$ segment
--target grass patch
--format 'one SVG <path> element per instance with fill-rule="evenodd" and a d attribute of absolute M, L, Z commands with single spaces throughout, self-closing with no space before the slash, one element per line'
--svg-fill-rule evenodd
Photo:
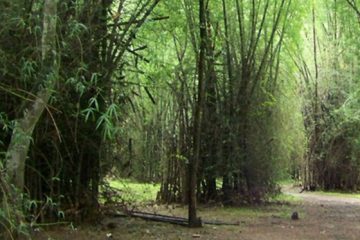
<path fill-rule="evenodd" d="M 274 204 L 275 213 L 271 216 L 276 216 L 283 219 L 289 219 L 291 215 L 301 204 L 300 204 L 303 200 L 299 197 L 294 196 L 282 193 L 270 197 L 272 198 L 269 199 L 270 204 Z M 301 217 L 304 217 L 304 213 L 300 212 Z"/>
<path fill-rule="evenodd" d="M 277 181 L 277 184 L 281 186 L 284 185 L 292 185 L 298 182 L 296 182 L 296 181 L 290 178 L 286 179 L 284 179 Z"/>
<path fill-rule="evenodd" d="M 224 219 L 233 221 L 240 218 L 250 220 L 255 220 L 261 218 L 273 218 L 290 219 L 292 213 L 299 207 L 302 200 L 300 197 L 293 196 L 281 193 L 276 195 L 271 196 L 266 203 L 258 205 L 247 205 L 239 207 L 214 207 L 208 208 L 201 206 L 198 208 L 199 212 L 199 216 L 205 219 L 224 220 Z M 301 217 L 305 216 L 301 211 Z"/>
<path fill-rule="evenodd" d="M 290 219 L 291 214 L 296 210 L 296 206 L 292 205 L 262 205 L 258 206 L 254 206 L 234 207 L 222 207 L 206 208 L 204 209 L 200 207 L 198 213 L 201 218 L 208 220 L 217 220 L 224 221 L 235 222 L 239 220 L 247 222 L 252 222 L 262 218 L 268 218 L 270 219 L 275 218 L 286 219 Z M 301 213 L 301 217 L 303 217 L 303 213 Z"/>
<path fill-rule="evenodd" d="M 281 193 L 274 196 L 270 197 L 269 201 L 271 202 L 269 203 L 281 203 L 296 204 L 301 202 L 302 201 L 301 198 L 294 196 L 282 193 Z"/>
<path fill-rule="evenodd" d="M 160 184 L 156 183 L 141 183 L 133 180 L 127 179 L 110 179 L 109 182 L 110 186 L 120 190 L 122 199 L 127 202 L 138 204 L 152 202 L 156 200 L 157 194 L 159 192 L 160 188 Z"/>
<path fill-rule="evenodd" d="M 276 181 L 277 185 L 282 186 L 299 186 L 301 185 L 301 181 L 292 179 L 293 178 L 287 178 L 280 180 Z"/>
<path fill-rule="evenodd" d="M 233 207 L 213 207 L 209 208 L 205 206 L 200 205 L 198 209 L 200 216 L 207 219 L 222 219 L 235 220 L 239 218 L 254 219 L 265 217 L 277 216 L 283 218 L 287 218 L 290 216 L 293 206 L 301 202 L 301 199 L 297 197 L 284 194 L 281 193 L 270 197 L 268 204 L 255 206 Z M 110 186 L 120 190 L 121 199 L 131 204 L 140 205 L 153 202 L 156 200 L 157 194 L 160 189 L 160 184 L 146 183 L 139 182 L 129 179 L 108 179 Z M 185 206 L 172 211 L 179 216 L 187 216 L 187 207 Z M 165 211 L 164 214 L 168 214 Z"/>
<path fill-rule="evenodd" d="M 224 215 L 229 218 L 242 216 L 243 217 L 257 217 L 266 215 L 266 214 L 263 210 L 258 207 L 254 207 L 248 206 L 246 207 L 216 207 L 208 209 L 205 209 L 199 208 L 199 212 L 200 212 L 202 216 L 224 216 Z"/>

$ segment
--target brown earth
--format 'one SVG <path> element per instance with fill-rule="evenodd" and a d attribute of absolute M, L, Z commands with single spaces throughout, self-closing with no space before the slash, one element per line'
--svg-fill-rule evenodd
<path fill-rule="evenodd" d="M 211 220 L 220 220 L 228 222 L 239 222 L 239 226 L 219 226 L 207 225 L 199 229 L 189 229 L 184 227 L 163 223 L 150 222 L 138 219 L 128 218 L 110 218 L 102 220 L 100 225 L 92 226 L 82 226 L 75 229 L 69 226 L 47 230 L 41 230 L 33 234 L 33 239 L 38 240 L 67 240 L 76 239 L 83 240 L 87 239 L 94 240 L 116 239 L 126 240 L 135 239 L 174 240 L 197 239 L 222 240 L 233 239 L 254 240 L 313 239 L 319 240 L 326 239 L 360 239 L 360 199 L 351 197 L 328 196 L 322 194 L 305 192 L 300 194 L 298 189 L 286 187 L 283 191 L 287 194 L 303 199 L 299 203 L 289 205 L 283 204 L 264 206 L 247 210 L 218 207 L 199 209 L 199 215 L 204 219 Z M 178 207 L 174 209 L 162 208 L 157 207 L 156 212 L 182 216 L 186 215 L 186 208 Z M 296 221 L 290 219 L 292 211 L 298 211 L 300 219 Z"/>

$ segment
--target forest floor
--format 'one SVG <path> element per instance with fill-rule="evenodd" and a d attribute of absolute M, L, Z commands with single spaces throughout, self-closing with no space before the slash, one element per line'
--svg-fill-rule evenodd
<path fill-rule="evenodd" d="M 221 226 L 207 225 L 199 229 L 190 229 L 165 223 L 158 223 L 132 218 L 110 218 L 102 220 L 101 224 L 94 226 L 85 225 L 74 228 L 69 226 L 45 230 L 34 233 L 33 240 L 61 240 L 80 239 L 103 240 L 107 239 L 122 240 L 154 239 L 165 240 L 201 239 L 218 240 L 229 240 L 234 239 L 253 240 L 278 240 L 287 239 L 291 240 L 304 239 L 360 239 L 360 198 L 350 194 L 334 194 L 318 192 L 307 192 L 299 193 L 299 189 L 287 186 L 283 188 L 283 192 L 293 200 L 286 204 L 271 204 L 259 207 L 229 208 L 218 206 L 207 207 L 203 206 L 199 208 L 198 215 L 207 220 L 219 220 L 227 222 L 238 222 L 239 226 Z M 186 216 L 187 208 L 179 206 L 156 206 L 151 209 L 143 209 L 159 213 L 180 216 Z M 298 211 L 300 219 L 295 221 L 290 218 L 293 211 Z"/>

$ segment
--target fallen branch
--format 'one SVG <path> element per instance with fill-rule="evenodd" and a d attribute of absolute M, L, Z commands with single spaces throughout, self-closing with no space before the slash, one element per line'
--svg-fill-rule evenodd
<path fill-rule="evenodd" d="M 188 226 L 188 220 L 187 218 L 172 216 L 157 214 L 144 212 L 136 211 L 130 211 L 132 212 L 122 213 L 118 213 L 112 214 L 112 216 L 117 217 L 127 217 L 127 216 L 140 218 L 142 219 L 160 222 L 164 222 L 174 224 L 185 226 Z M 213 225 L 219 225 L 238 226 L 239 222 L 232 223 L 230 222 L 216 221 L 202 220 L 203 225 L 204 224 Z"/>

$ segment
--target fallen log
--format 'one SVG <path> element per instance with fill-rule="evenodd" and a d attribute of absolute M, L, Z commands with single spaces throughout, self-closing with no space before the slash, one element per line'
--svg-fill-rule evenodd
<path fill-rule="evenodd" d="M 155 221 L 162 222 L 166 222 L 180 225 L 187 226 L 188 224 L 188 219 L 180 217 L 169 216 L 165 215 L 156 214 L 143 212 L 139 212 L 135 211 L 137 212 L 129 212 L 130 216 L 135 217 L 142 218 L 142 219 Z"/>
<path fill-rule="evenodd" d="M 116 213 L 111 216 L 118 217 L 127 217 L 125 216 L 135 217 L 147 220 L 155 221 L 160 222 L 164 222 L 178 225 L 187 226 L 188 226 L 188 219 L 186 218 L 173 216 L 158 214 L 145 212 L 135 211 L 130 211 L 125 214 L 126 213 Z M 234 223 L 212 220 L 214 221 L 206 220 L 202 220 L 203 225 L 204 224 L 211 225 L 220 225 L 237 226 L 241 224 L 238 222 L 232 222 Z"/>

